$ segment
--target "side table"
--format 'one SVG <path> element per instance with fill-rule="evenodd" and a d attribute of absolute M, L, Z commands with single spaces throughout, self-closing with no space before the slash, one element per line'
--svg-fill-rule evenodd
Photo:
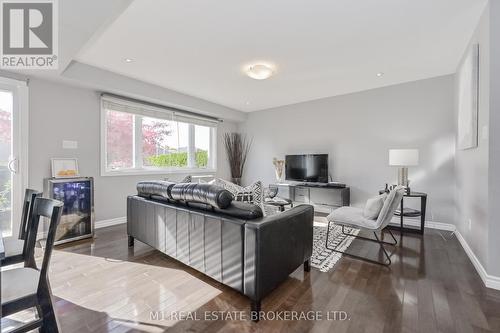
<path fill-rule="evenodd" d="M 271 200 L 267 201 L 264 201 L 264 204 L 268 205 L 277 206 L 279 207 L 279 211 L 282 212 L 286 211 L 285 210 L 285 206 L 287 205 L 291 205 L 289 206 L 293 207 L 293 203 L 292 200 L 288 199 L 284 199 L 280 198 L 279 201 L 275 201 Z"/>
<path fill-rule="evenodd" d="M 422 192 L 417 192 L 411 191 L 410 193 L 405 193 L 401 200 L 400 209 L 395 211 L 395 215 L 400 217 L 400 227 L 389 225 L 390 228 L 398 230 L 402 232 L 415 232 L 420 234 L 424 234 L 425 222 L 426 210 L 427 194 Z M 420 210 L 417 210 L 408 208 L 404 208 L 404 199 L 408 197 L 413 197 L 420 198 Z M 420 217 L 420 229 L 408 227 L 404 227 L 404 216 L 409 217 Z M 379 193 L 380 194 L 384 193 L 384 190 L 380 190 Z"/>

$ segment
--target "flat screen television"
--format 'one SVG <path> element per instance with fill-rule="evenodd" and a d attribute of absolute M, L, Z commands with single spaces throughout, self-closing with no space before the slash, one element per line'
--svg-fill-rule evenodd
<path fill-rule="evenodd" d="M 286 180 L 295 181 L 328 183 L 328 154 L 309 154 L 305 155 L 285 155 L 285 174 Z"/>

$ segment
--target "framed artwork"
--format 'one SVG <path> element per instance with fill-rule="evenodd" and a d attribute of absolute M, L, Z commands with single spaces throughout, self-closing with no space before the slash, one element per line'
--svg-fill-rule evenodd
<path fill-rule="evenodd" d="M 71 178 L 79 176 L 78 166 L 78 162 L 76 158 L 52 158 L 51 161 L 52 177 L 57 178 Z"/>
<path fill-rule="evenodd" d="M 479 45 L 474 43 L 468 51 L 458 73 L 458 131 L 457 142 L 458 148 L 462 150 L 474 148 L 478 146 L 478 109 L 479 87 Z"/>

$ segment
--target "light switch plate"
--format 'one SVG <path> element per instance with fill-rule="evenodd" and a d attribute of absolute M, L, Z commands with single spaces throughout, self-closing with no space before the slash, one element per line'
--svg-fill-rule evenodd
<path fill-rule="evenodd" d="M 485 125 L 482 127 L 481 136 L 482 140 L 487 140 L 488 138 L 488 127 L 489 126 Z"/>
<path fill-rule="evenodd" d="M 63 140 L 62 145 L 63 149 L 77 149 L 78 147 L 78 142 L 76 141 L 67 140 Z"/>

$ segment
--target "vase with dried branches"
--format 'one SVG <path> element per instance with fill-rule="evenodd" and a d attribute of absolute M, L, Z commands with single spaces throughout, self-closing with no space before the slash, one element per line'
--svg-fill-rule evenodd
<path fill-rule="evenodd" d="M 226 151 L 230 168 L 231 175 L 232 179 L 231 181 L 236 184 L 241 185 L 241 180 L 247 158 L 251 145 L 251 141 L 244 135 L 240 133 L 236 133 L 225 133 L 223 138 Z"/>
<path fill-rule="evenodd" d="M 276 179 L 279 183 L 283 181 L 283 174 L 285 163 L 285 161 L 283 160 L 278 160 L 277 158 L 273 158 L 273 164 L 275 168 L 275 171 Z"/>

